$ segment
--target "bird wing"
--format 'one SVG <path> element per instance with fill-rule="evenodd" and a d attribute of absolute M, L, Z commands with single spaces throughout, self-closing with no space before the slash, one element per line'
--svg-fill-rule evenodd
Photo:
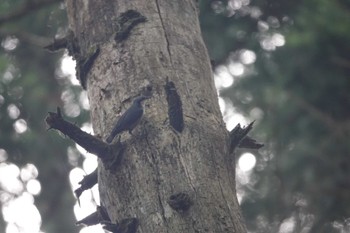
<path fill-rule="evenodd" d="M 138 122 L 143 113 L 143 110 L 140 108 L 135 108 L 131 107 L 133 108 L 129 108 L 118 120 L 111 134 L 113 134 L 115 135 L 123 131 L 131 129 L 134 125 L 134 124 Z"/>

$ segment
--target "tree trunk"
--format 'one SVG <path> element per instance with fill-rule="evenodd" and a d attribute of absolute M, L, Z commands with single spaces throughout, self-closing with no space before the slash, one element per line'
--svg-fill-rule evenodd
<path fill-rule="evenodd" d="M 198 19 L 198 9 L 194 0 L 157 0 L 153 1 L 127 0 L 86 1 L 82 0 L 66 0 L 70 27 L 74 33 L 79 49 L 80 57 L 87 58 L 99 46 L 99 50 L 86 76 L 86 85 L 91 107 L 91 118 L 95 134 L 105 139 L 111 131 L 115 121 L 130 105 L 133 98 L 147 90 L 152 92 L 152 98 L 145 101 L 145 110 L 144 117 L 131 135 L 123 132 L 121 140 L 126 146 L 122 160 L 118 167 L 113 170 L 107 170 L 100 162 L 99 169 L 99 186 L 101 201 L 113 222 L 118 222 L 126 218 L 135 217 L 140 221 L 138 232 L 148 233 L 171 232 L 246 232 L 236 196 L 234 175 L 235 169 L 234 158 L 229 153 L 229 139 L 219 108 L 207 51 L 202 39 Z M 134 10 L 147 18 L 146 22 L 140 22 L 130 26 L 130 35 L 124 28 L 132 22 L 128 17 L 120 17 L 129 10 Z M 181 205 L 176 209 L 177 197 L 182 197 L 190 207 Z M 80 77 L 84 85 L 84 79 L 80 70 Z M 182 115 L 184 123 L 183 131 L 181 123 Z"/>

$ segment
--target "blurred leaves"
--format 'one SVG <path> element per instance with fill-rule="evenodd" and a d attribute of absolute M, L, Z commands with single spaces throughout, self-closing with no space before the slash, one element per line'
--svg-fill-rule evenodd
<path fill-rule="evenodd" d="M 250 232 L 349 232 L 350 204 L 348 198 L 350 194 L 350 162 L 349 157 L 350 75 L 350 3 L 346 0 L 278 0 L 237 0 L 221 1 L 201 0 L 200 5 L 200 20 L 203 34 L 211 59 L 215 61 L 214 73 L 228 73 L 220 78 L 231 77 L 230 82 L 220 86 L 220 95 L 250 120 L 256 120 L 253 137 L 266 145 L 257 156 L 257 163 L 250 175 L 249 183 L 242 185 L 238 183 L 239 191 L 243 193 L 241 204 L 246 223 Z M 68 179 L 68 174 L 71 168 L 67 154 L 68 141 L 53 133 L 47 132 L 43 120 L 47 112 L 61 105 L 66 113 L 80 124 L 87 120 L 87 108 L 82 102 L 81 88 L 73 85 L 59 69 L 61 54 L 49 54 L 41 48 L 54 38 L 62 36 L 67 31 L 65 10 L 61 1 L 49 0 L 2 0 L 0 4 L 0 38 L 1 42 L 0 65 L 0 166 L 15 164 L 21 169 L 33 163 L 37 169 L 42 190 L 35 200 L 43 221 L 42 229 L 46 232 L 76 232 L 77 228 L 73 226 L 75 220 L 72 212 L 73 198 Z M 4 17 L 19 10 L 29 2 L 45 3 L 5 22 Z M 1 203 L 18 198 L 0 187 Z M 13 127 L 18 122 L 27 124 L 27 129 L 21 133 Z M 18 174 L 16 179 L 26 184 Z"/>
<path fill-rule="evenodd" d="M 233 86 L 220 91 L 222 97 L 231 99 L 235 108 L 251 120 L 257 120 L 257 125 L 254 137 L 268 145 L 259 153 L 257 166 L 251 175 L 251 183 L 241 187 L 245 195 L 241 203 L 248 227 L 253 232 L 345 232 L 349 230 L 350 203 L 348 197 L 350 193 L 350 159 L 349 128 L 350 106 L 350 47 L 348 42 L 350 38 L 350 14 L 348 1 L 309 0 L 305 1 L 277 1 L 254 1 L 245 6 L 251 9 L 257 7 L 262 13 L 257 19 L 235 14 L 226 20 L 227 24 L 223 23 L 225 15 L 218 16 L 212 13 L 211 26 L 207 27 L 203 20 L 202 29 L 211 52 L 212 44 L 216 39 L 210 35 L 219 32 L 211 29 L 224 30 L 235 27 L 234 31 L 241 30 L 246 33 L 242 42 L 221 32 L 224 47 L 211 53 L 222 65 L 228 65 L 237 59 L 231 55 L 242 49 L 252 50 L 257 55 L 255 63 L 250 66 L 245 66 L 245 73 L 240 77 L 235 77 Z M 277 32 L 285 38 L 285 45 L 271 50 L 262 43 L 263 36 Z M 254 118 L 256 110 L 261 112 L 258 119 Z M 240 21 L 251 21 L 248 25 Z M 292 229 L 286 228 L 288 221 Z M 235 15 L 237 19 L 230 21 Z M 273 20 L 277 26 L 273 28 Z M 202 18 L 207 16 L 203 13 Z"/>
<path fill-rule="evenodd" d="M 5 161 L 1 161 L 0 166 L 5 167 L 15 163 L 21 169 L 33 163 L 38 170 L 38 179 L 41 185 L 41 192 L 36 198 L 35 204 L 41 214 L 42 222 L 42 230 L 46 232 L 74 232 L 78 230 L 74 225 L 75 218 L 73 214 L 73 208 L 74 200 L 68 178 L 71 167 L 68 162 L 67 151 L 68 141 L 57 135 L 47 131 L 44 119 L 48 111 L 52 110 L 57 106 L 64 106 L 60 92 L 74 89 L 67 78 L 57 75 L 60 63 L 61 54 L 51 54 L 41 49 L 44 43 L 50 41 L 65 30 L 66 24 L 65 10 L 57 0 L 23 1 L 5 0 L 0 3 L 1 21 L 0 38 L 1 42 L 0 63 L 0 148 L 5 151 L 8 156 Z M 8 192 L 0 185 L 0 196 L 9 198 L 1 199 L 3 207 L 9 206 L 22 196 L 28 194 L 27 188 L 16 194 Z M 28 127 L 25 131 L 20 131 L 14 126 L 19 121 Z M 87 120 L 87 112 L 82 110 L 80 120 Z M 74 91 L 74 99 L 79 100 L 79 91 Z M 11 227 L 15 226 L 16 222 L 12 219 L 9 223 Z M 1 224 L 0 232 L 4 232 L 5 225 Z M 21 182 L 26 183 L 20 177 Z M 30 216 L 22 216 L 23 217 L 30 218 Z M 5 20 L 7 16 L 12 15 Z"/>

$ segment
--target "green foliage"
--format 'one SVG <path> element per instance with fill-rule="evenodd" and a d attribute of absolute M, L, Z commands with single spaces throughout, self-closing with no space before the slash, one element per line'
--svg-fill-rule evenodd
<path fill-rule="evenodd" d="M 348 219 L 350 214 L 349 189 L 350 163 L 348 157 L 350 153 L 349 137 L 350 81 L 350 47 L 348 42 L 350 38 L 350 5 L 345 1 L 310 0 L 297 3 L 291 0 L 293 7 L 280 0 L 278 5 L 261 5 L 259 1 L 253 2 L 249 7 L 259 7 L 263 13 L 258 19 L 239 17 L 231 22 L 234 26 L 222 23 L 224 17 L 211 14 L 212 20 L 208 28 L 204 23 L 202 29 L 211 48 L 211 41 L 215 41 L 215 36 L 211 37 L 211 28 L 219 28 L 223 30 L 233 27 L 246 32 L 244 46 L 232 51 L 233 45 L 229 46 L 225 45 L 217 51 L 226 51 L 219 60 L 226 65 L 235 60 L 231 56 L 227 59 L 227 52 L 231 50 L 231 55 L 243 48 L 253 50 L 257 56 L 254 65 L 246 66 L 246 73 L 241 77 L 236 77 L 233 87 L 221 91 L 222 96 L 231 99 L 235 107 L 249 118 L 259 120 L 255 132 L 256 137 L 268 145 L 257 156 L 257 165 L 251 175 L 251 183 L 243 187 L 245 195 L 241 204 L 248 228 L 253 232 L 277 232 L 283 228 L 282 222 L 292 218 L 294 226 L 293 232 L 301 232 L 306 229 L 310 232 L 340 232 L 349 230 Z M 264 47 L 262 41 L 264 35 L 279 33 L 284 36 L 286 42 L 284 46 L 270 50 Z M 220 38 L 228 43 L 241 45 L 241 41 L 227 36 Z M 255 21 L 255 29 L 242 24 L 241 20 Z M 267 21 L 268 30 L 259 30 L 259 21 Z M 278 18 L 278 27 L 274 27 L 268 19 L 272 17 Z M 213 53 L 216 60 L 218 53 Z M 202 18 L 207 17 L 203 13 Z"/>

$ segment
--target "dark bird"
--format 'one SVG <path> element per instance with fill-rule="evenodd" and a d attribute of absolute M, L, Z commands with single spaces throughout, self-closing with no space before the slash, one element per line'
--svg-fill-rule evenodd
<path fill-rule="evenodd" d="M 126 110 L 118 120 L 109 136 L 106 140 L 107 143 L 111 143 L 116 135 L 124 131 L 128 131 L 132 135 L 132 131 L 140 121 L 142 117 L 143 113 L 143 109 L 142 102 L 143 101 L 150 98 L 151 97 L 144 96 L 140 96 L 136 98 L 135 99 L 132 105 Z"/>

